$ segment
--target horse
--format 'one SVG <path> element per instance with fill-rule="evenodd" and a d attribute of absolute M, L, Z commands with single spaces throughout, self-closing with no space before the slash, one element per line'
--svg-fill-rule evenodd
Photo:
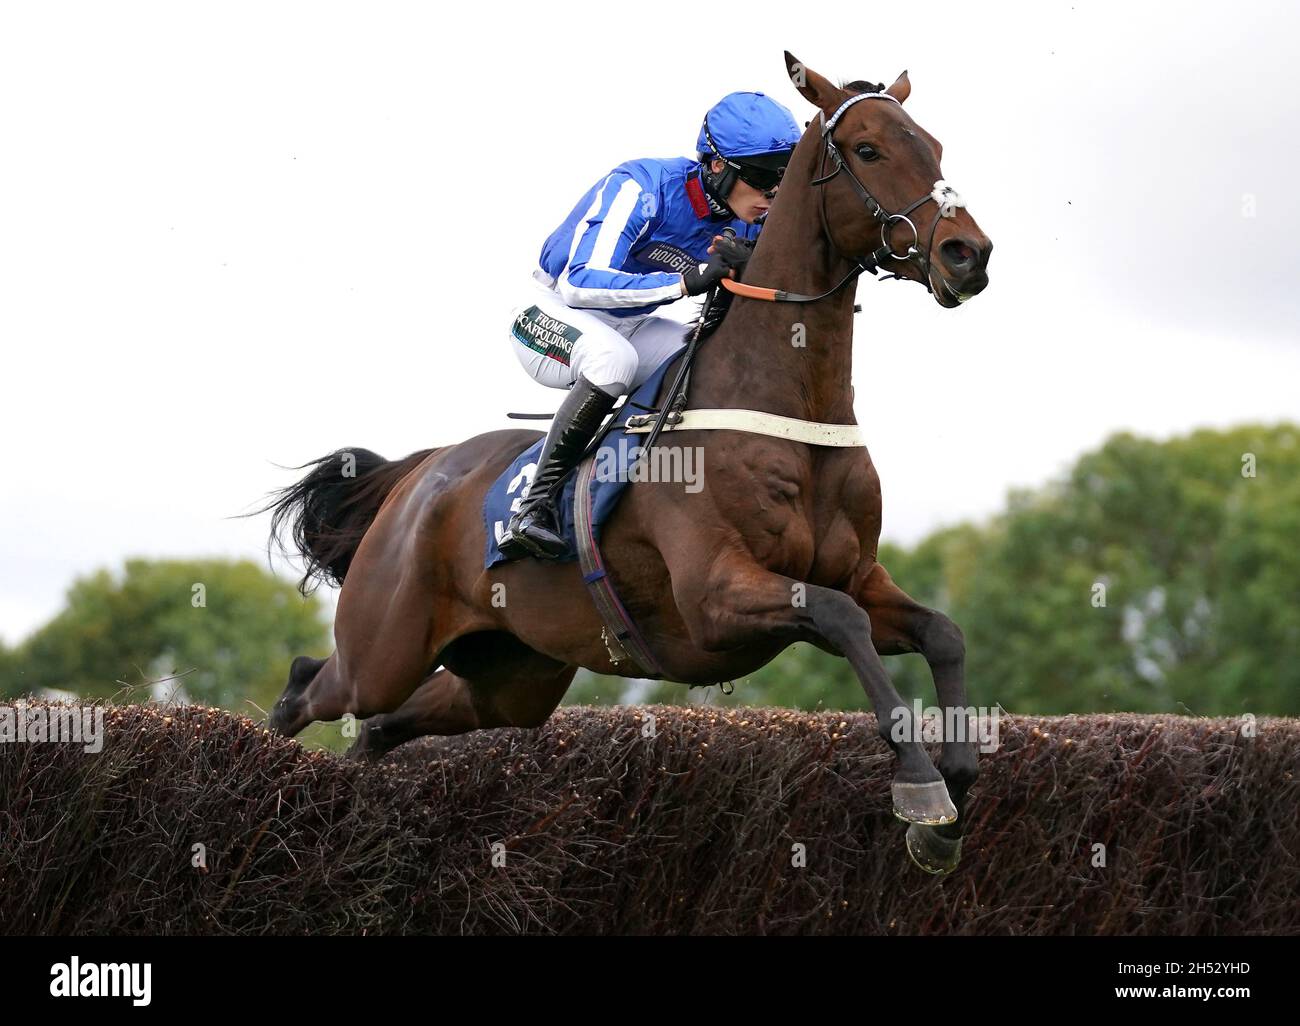
<path fill-rule="evenodd" d="M 742 430 L 684 431 L 670 437 L 703 453 L 703 487 L 688 491 L 669 482 L 640 480 L 628 487 L 600 540 L 612 580 L 668 681 L 702 685 L 741 678 L 768 663 L 794 642 L 808 642 L 849 661 L 877 716 L 878 731 L 895 754 L 892 811 L 907 823 L 906 850 L 923 870 L 945 874 L 958 864 L 966 796 L 978 773 L 976 739 L 945 739 L 935 766 L 880 656 L 916 652 L 926 659 L 944 710 L 966 710 L 963 634 L 950 618 L 909 598 L 876 558 L 882 508 L 879 478 L 865 447 L 827 447 Z M 540 436 L 536 431 L 499 430 L 390 461 L 364 449 L 339 450 L 310 462 L 305 477 L 273 495 L 272 538 L 289 529 L 307 570 L 302 581 L 339 584 L 334 652 L 325 659 L 298 656 L 267 722 L 274 731 L 292 737 L 313 721 L 364 718 L 351 755 L 374 759 L 414 737 L 543 724 L 560 702 L 579 667 L 606 674 L 619 672 L 577 563 L 524 559 L 484 569 L 483 499 L 495 479 Z M 948 310 L 985 289 L 991 243 L 941 176 L 941 145 L 903 110 L 911 88 L 906 70 L 887 88 L 861 80 L 837 86 L 785 52 L 786 70 L 799 93 L 818 110 L 794 151 L 729 311 L 699 351 L 690 373 L 690 408 L 750 409 L 818 424 L 855 425 L 851 368 L 857 273 L 879 269 L 923 285 Z"/>

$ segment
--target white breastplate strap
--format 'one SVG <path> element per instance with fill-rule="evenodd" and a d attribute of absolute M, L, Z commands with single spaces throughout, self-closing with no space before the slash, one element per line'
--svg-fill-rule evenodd
<path fill-rule="evenodd" d="M 858 424 L 826 424 L 795 419 L 758 411 L 739 409 L 691 409 L 684 412 L 678 422 L 665 424 L 663 432 L 690 430 L 733 430 L 786 439 L 807 444 L 830 447 L 860 447 L 865 445 Z M 657 415 L 645 415 L 629 418 L 627 430 L 628 434 L 649 434 Z"/>

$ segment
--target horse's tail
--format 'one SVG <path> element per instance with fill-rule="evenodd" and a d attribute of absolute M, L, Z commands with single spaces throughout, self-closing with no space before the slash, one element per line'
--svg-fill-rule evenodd
<path fill-rule="evenodd" d="M 305 572 L 297 588 L 306 596 L 322 581 L 341 586 L 360 541 L 396 484 L 436 449 L 421 450 L 392 462 L 367 449 L 341 449 L 292 469 L 312 468 L 300 481 L 272 493 L 271 501 L 255 512 L 271 512 L 270 545 L 285 551 L 285 530 L 304 562 Z"/>

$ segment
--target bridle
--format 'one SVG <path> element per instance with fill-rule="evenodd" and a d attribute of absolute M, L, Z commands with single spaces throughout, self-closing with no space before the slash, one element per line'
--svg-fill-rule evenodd
<path fill-rule="evenodd" d="M 931 191 L 896 213 L 891 213 L 872 194 L 851 169 L 833 138 L 834 130 L 845 113 L 858 102 L 877 99 L 900 103 L 896 98 L 886 92 L 867 92 L 852 95 L 828 118 L 820 111 L 822 147 L 816 178 L 809 184 L 813 187 L 824 186 L 844 172 L 871 215 L 880 225 L 881 246 L 855 261 L 855 267 L 838 283 L 822 295 L 810 296 L 753 286 L 724 279 L 722 284 L 730 292 L 751 298 L 785 302 L 814 302 L 832 295 L 865 271 L 875 275 L 882 262 L 887 259 L 914 264 L 921 276 L 921 282 L 933 294 L 931 253 L 940 219 L 955 217 L 957 209 L 966 205 L 957 192 L 943 180 L 937 181 Z M 920 234 L 911 215 L 931 200 L 936 204 L 937 211 L 930 225 L 925 250 L 918 249 Z M 902 222 L 911 229 L 913 237 L 905 252 L 897 253 L 890 241 L 891 229 Z M 824 231 L 829 235 L 823 191 L 820 206 Z M 882 280 L 905 279 L 894 271 Z M 824 174 L 828 158 L 835 168 L 828 174 Z"/>
<path fill-rule="evenodd" d="M 846 174 L 870 213 L 880 225 L 881 246 L 858 262 L 860 267 L 873 273 L 883 260 L 892 258 L 903 262 L 914 261 L 928 290 L 933 291 L 931 279 L 931 256 L 934 239 L 940 220 L 945 217 L 955 217 L 957 208 L 965 205 L 960 195 L 943 180 L 937 181 L 931 191 L 897 213 L 891 213 L 875 198 L 848 165 L 833 138 L 834 129 L 844 114 L 856 103 L 871 99 L 880 99 L 900 104 L 894 96 L 883 92 L 870 92 L 851 95 L 828 120 L 820 111 L 823 124 L 821 131 L 824 147 L 816 178 L 810 185 L 819 186 L 827 184 L 842 172 Z M 932 200 L 938 208 L 930 227 L 925 250 L 919 250 L 920 235 L 911 215 L 921 207 Z M 913 238 L 904 253 L 895 252 L 890 240 L 891 229 L 898 223 L 906 224 L 911 230 Z M 829 175 L 821 176 L 828 156 L 835 166 Z M 824 227 L 828 228 L 825 217 L 825 197 L 823 193 L 822 214 Z"/>

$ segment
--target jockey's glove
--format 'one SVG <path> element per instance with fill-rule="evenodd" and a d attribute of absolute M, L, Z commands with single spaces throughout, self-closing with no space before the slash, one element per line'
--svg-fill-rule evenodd
<path fill-rule="evenodd" d="M 746 240 L 719 236 L 714 239 L 708 263 L 684 273 L 682 277 L 687 295 L 696 296 L 706 292 L 724 278 L 735 277 L 733 271 L 740 272 L 752 253 L 753 243 Z"/>

